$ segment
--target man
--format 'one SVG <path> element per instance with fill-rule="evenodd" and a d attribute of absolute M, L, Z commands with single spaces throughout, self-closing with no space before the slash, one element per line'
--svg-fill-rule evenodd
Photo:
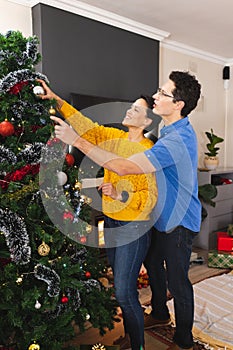
<path fill-rule="evenodd" d="M 157 201 L 157 189 L 154 175 L 148 174 L 120 176 L 113 172 L 105 169 L 103 182 L 99 187 L 102 191 L 102 209 L 105 216 L 105 243 L 108 259 L 113 271 L 114 279 L 115 296 L 122 310 L 125 332 L 125 336 L 114 342 L 120 345 L 121 350 L 132 348 L 134 350 L 142 350 L 144 345 L 144 323 L 143 312 L 138 298 L 137 283 L 140 268 L 150 245 L 151 235 L 150 229 L 153 225 L 150 219 L 150 214 Z M 149 149 L 154 143 L 145 137 L 143 130 L 151 124 L 152 120 L 149 116 L 153 105 L 153 99 L 143 95 L 133 103 L 127 111 L 121 124 L 128 128 L 128 132 L 111 127 L 99 125 L 83 115 L 54 93 L 44 82 L 40 80 L 45 92 L 43 98 L 56 100 L 58 110 L 77 132 L 82 134 L 84 138 L 100 146 L 104 149 L 110 150 L 124 157 Z M 66 135 L 71 129 L 65 122 L 63 131 Z"/>
<path fill-rule="evenodd" d="M 173 71 L 169 76 L 169 80 L 153 95 L 154 101 L 153 112 L 161 116 L 164 123 L 159 140 L 151 149 L 139 154 L 135 154 L 126 159 L 115 154 L 96 147 L 73 132 L 63 135 L 64 122 L 56 118 L 52 118 L 60 124 L 55 127 L 56 136 L 64 141 L 78 148 L 94 161 L 105 168 L 115 172 L 120 175 L 133 174 L 156 173 L 158 192 L 158 199 L 154 214 L 156 219 L 155 226 L 156 231 L 146 262 L 152 290 L 152 311 L 149 321 L 145 321 L 145 328 L 170 323 L 170 317 L 166 303 L 166 292 L 168 288 L 174 299 L 176 330 L 174 336 L 174 344 L 168 349 L 193 349 L 193 338 L 192 333 L 194 306 L 193 289 L 188 277 L 188 273 L 193 237 L 200 231 L 201 217 L 201 205 L 198 198 L 197 167 L 198 161 L 196 136 L 187 116 L 196 106 L 200 95 L 201 87 L 196 78 L 187 72 Z"/>

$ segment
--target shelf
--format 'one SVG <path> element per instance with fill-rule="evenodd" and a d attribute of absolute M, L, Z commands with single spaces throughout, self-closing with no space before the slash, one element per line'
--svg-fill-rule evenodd
<path fill-rule="evenodd" d="M 208 215 L 203 221 L 201 225 L 201 230 L 197 237 L 194 240 L 194 246 L 200 248 L 209 250 L 212 249 L 216 249 L 216 241 L 214 238 L 215 236 L 213 232 L 224 230 L 228 225 L 228 224 L 233 223 L 233 183 L 231 184 L 224 184 L 216 186 L 218 192 L 216 197 L 212 200 L 215 202 L 215 208 L 205 203 L 203 203 Z M 211 184 L 213 180 L 212 176 L 217 175 L 223 178 L 233 179 L 233 168 L 218 168 L 214 170 L 204 171 L 198 171 L 198 182 L 199 186 L 207 184 Z"/>

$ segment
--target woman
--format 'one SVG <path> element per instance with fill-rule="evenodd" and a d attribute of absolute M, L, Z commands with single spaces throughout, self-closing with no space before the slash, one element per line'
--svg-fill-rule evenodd
<path fill-rule="evenodd" d="M 123 317 L 125 336 L 113 343 L 120 345 L 121 350 L 129 349 L 140 350 L 144 349 L 144 319 L 143 312 L 138 298 L 137 281 L 140 269 L 150 245 L 151 233 L 150 228 L 154 225 L 150 219 L 150 214 L 157 201 L 157 189 L 154 174 L 149 174 L 120 176 L 110 170 L 105 170 L 103 183 L 99 187 L 102 191 L 102 209 L 105 216 L 105 242 L 108 259 L 113 271 L 114 279 L 115 296 L 121 308 Z M 148 116 L 149 110 L 153 104 L 151 98 L 143 96 L 136 100 L 127 111 L 121 125 L 128 127 L 128 132 L 116 128 L 106 127 L 93 122 L 55 94 L 41 79 L 40 81 L 46 93 L 40 97 L 44 99 L 55 99 L 57 103 L 57 109 L 73 128 L 68 127 L 67 123 L 56 117 L 50 118 L 59 123 L 55 128 L 56 137 L 68 144 L 72 144 L 77 136 L 76 131 L 89 141 L 121 156 L 126 157 L 152 147 L 153 143 L 144 136 L 144 129 L 150 125 L 152 121 Z"/>

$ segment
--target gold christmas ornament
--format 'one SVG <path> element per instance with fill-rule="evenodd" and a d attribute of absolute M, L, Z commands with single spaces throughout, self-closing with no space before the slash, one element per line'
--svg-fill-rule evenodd
<path fill-rule="evenodd" d="M 88 197 L 86 199 L 86 204 L 91 204 L 92 202 L 92 198 Z"/>
<path fill-rule="evenodd" d="M 52 107 L 49 109 L 50 116 L 51 115 L 55 115 L 56 113 L 56 109 Z"/>
<path fill-rule="evenodd" d="M 90 319 L 90 315 L 88 314 L 86 314 L 86 320 L 88 321 Z"/>
<path fill-rule="evenodd" d="M 17 278 L 16 282 L 18 285 L 22 284 L 23 280 L 22 276 L 21 276 Z"/>
<path fill-rule="evenodd" d="M 87 225 L 86 227 L 86 231 L 87 233 L 91 233 L 92 229 L 92 225 Z"/>
<path fill-rule="evenodd" d="M 28 350 L 40 350 L 40 348 L 39 344 L 34 343 L 32 344 L 28 347 Z"/>
<path fill-rule="evenodd" d="M 86 203 L 87 197 L 86 195 L 81 195 L 80 198 L 82 201 Z"/>
<path fill-rule="evenodd" d="M 39 255 L 43 256 L 47 256 L 48 255 L 50 251 L 50 247 L 43 241 L 41 245 L 38 247 L 38 251 Z"/>
<path fill-rule="evenodd" d="M 105 346 L 99 343 L 100 344 L 96 344 L 92 346 L 92 350 L 106 350 Z"/>
<path fill-rule="evenodd" d="M 77 190 L 81 190 L 82 189 L 82 185 L 81 182 L 77 181 L 78 182 L 75 182 L 74 188 Z"/>

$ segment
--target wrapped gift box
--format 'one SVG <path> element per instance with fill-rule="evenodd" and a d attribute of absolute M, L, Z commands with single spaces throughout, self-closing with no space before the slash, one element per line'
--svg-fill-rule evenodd
<path fill-rule="evenodd" d="M 218 231 L 216 232 L 215 232 L 217 236 L 217 240 L 219 237 L 223 237 L 227 235 L 227 232 L 225 231 Z"/>
<path fill-rule="evenodd" d="M 219 232 L 219 234 L 217 240 L 217 249 L 221 251 L 233 251 L 233 237 L 229 236 L 228 234 L 223 232 Z"/>
<path fill-rule="evenodd" d="M 209 251 L 208 256 L 208 267 L 229 268 L 233 269 L 233 252 L 220 251 L 216 250 L 211 250 L 213 251 Z"/>

